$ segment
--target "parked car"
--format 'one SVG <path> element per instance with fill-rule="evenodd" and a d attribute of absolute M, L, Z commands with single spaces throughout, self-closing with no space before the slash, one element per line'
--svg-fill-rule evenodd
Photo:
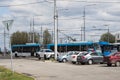
<path fill-rule="evenodd" d="M 113 63 L 115 66 L 120 66 L 120 52 L 116 52 L 114 53 L 109 54 L 111 55 L 105 56 L 104 57 L 104 63 L 108 64 L 106 65 L 108 66 L 112 66 Z"/>
<path fill-rule="evenodd" d="M 46 59 L 50 59 L 50 58 L 54 57 L 55 53 L 50 49 L 42 49 L 38 52 L 36 52 L 36 54 L 39 60 L 40 59 L 43 57 Z"/>
<path fill-rule="evenodd" d="M 77 62 L 77 57 L 81 54 L 86 53 L 88 52 L 82 51 L 84 52 L 80 51 L 82 52 L 78 51 L 77 52 L 73 54 L 70 56 L 70 60 L 68 60 L 74 64 L 78 63 Z"/>
<path fill-rule="evenodd" d="M 65 62 L 69 61 L 71 55 L 75 54 L 77 51 L 70 51 L 64 54 L 59 55 L 57 59 L 57 61 L 61 62 Z"/>
<path fill-rule="evenodd" d="M 83 53 L 78 56 L 77 57 L 77 62 L 82 64 L 86 64 L 86 63 L 90 65 L 94 63 L 103 63 L 103 56 L 96 52 L 91 52 L 87 53 L 89 52 L 85 53 L 87 52 Z"/>

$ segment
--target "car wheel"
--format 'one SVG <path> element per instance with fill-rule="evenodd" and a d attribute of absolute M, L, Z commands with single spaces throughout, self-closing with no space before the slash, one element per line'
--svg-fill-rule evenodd
<path fill-rule="evenodd" d="M 15 53 L 15 57 L 18 57 L 17 53 L 16 55 Z"/>
<path fill-rule="evenodd" d="M 74 64 L 76 64 L 76 62 L 71 62 Z"/>
<path fill-rule="evenodd" d="M 46 55 L 44 55 L 44 60 L 50 59 L 46 57 Z"/>
<path fill-rule="evenodd" d="M 103 62 L 100 62 L 100 64 L 103 64 Z"/>
<path fill-rule="evenodd" d="M 42 57 L 38 56 L 38 59 L 41 60 L 41 58 Z"/>
<path fill-rule="evenodd" d="M 65 63 L 68 61 L 65 59 L 65 58 L 61 61 Z"/>
<path fill-rule="evenodd" d="M 36 54 L 36 58 L 37 57 L 40 55 Z"/>
<path fill-rule="evenodd" d="M 118 60 L 115 64 L 116 67 L 120 67 L 120 62 Z"/>
<path fill-rule="evenodd" d="M 85 63 L 83 62 L 80 64 L 85 65 Z"/>
<path fill-rule="evenodd" d="M 88 64 L 91 65 L 93 64 L 93 60 L 89 59 L 91 60 L 88 60 Z"/>
<path fill-rule="evenodd" d="M 107 63 L 107 66 L 112 66 L 112 64 L 111 63 Z"/>

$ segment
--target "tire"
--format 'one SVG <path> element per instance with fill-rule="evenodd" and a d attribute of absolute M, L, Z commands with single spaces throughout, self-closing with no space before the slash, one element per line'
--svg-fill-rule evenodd
<path fill-rule="evenodd" d="M 17 53 L 16 55 L 15 53 L 15 57 L 18 57 Z"/>
<path fill-rule="evenodd" d="M 48 58 L 50 59 L 54 59 L 54 57 L 52 55 Z"/>
<path fill-rule="evenodd" d="M 38 60 L 41 60 L 41 58 L 42 57 L 38 56 Z"/>
<path fill-rule="evenodd" d="M 76 64 L 76 62 L 72 62 L 72 64 Z"/>
<path fill-rule="evenodd" d="M 116 67 L 120 67 L 120 62 L 118 60 L 115 64 Z"/>
<path fill-rule="evenodd" d="M 36 57 L 39 57 L 38 53 L 37 55 L 36 53 Z"/>
<path fill-rule="evenodd" d="M 112 64 L 111 63 L 107 63 L 107 66 L 112 66 Z"/>
<path fill-rule="evenodd" d="M 105 64 L 102 62 L 100 62 L 100 64 Z"/>
<path fill-rule="evenodd" d="M 47 60 L 47 58 L 45 54 L 44 56 L 44 60 Z M 49 58 L 48 57 L 48 59 L 49 59 Z"/>
<path fill-rule="evenodd" d="M 93 64 L 93 60 L 89 59 L 91 60 L 88 60 L 88 64 L 91 65 Z"/>
<path fill-rule="evenodd" d="M 68 62 L 67 61 L 65 58 L 61 61 L 64 63 Z"/>
<path fill-rule="evenodd" d="M 81 65 L 85 65 L 84 61 L 83 63 L 82 61 Z"/>

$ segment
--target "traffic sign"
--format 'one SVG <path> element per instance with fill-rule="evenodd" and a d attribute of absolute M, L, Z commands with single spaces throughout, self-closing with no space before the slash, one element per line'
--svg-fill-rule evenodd
<path fill-rule="evenodd" d="M 3 21 L 4 26 L 6 27 L 9 32 L 10 27 L 12 26 L 13 20 L 5 20 L 7 21 Z"/>

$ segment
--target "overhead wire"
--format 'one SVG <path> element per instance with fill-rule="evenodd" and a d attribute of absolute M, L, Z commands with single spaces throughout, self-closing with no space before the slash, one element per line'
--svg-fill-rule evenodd
<path fill-rule="evenodd" d="M 19 6 L 28 5 L 41 3 L 46 3 L 44 2 L 50 3 L 54 3 L 54 1 L 53 0 L 49 1 L 47 0 L 42 1 L 34 2 L 21 4 L 11 5 L 2 5 L 1 3 L 0 7 L 6 7 Z M 93 3 L 120 3 L 120 1 L 108 1 L 110 2 L 106 1 L 85 1 L 73 0 L 57 0 L 60 1 L 75 2 L 80 2 Z"/>
<path fill-rule="evenodd" d="M 41 1 L 37 2 L 34 2 L 21 4 L 11 5 L 0 5 L 0 7 L 6 7 L 19 6 L 28 5 L 41 3 L 50 2 L 48 1 Z"/>

